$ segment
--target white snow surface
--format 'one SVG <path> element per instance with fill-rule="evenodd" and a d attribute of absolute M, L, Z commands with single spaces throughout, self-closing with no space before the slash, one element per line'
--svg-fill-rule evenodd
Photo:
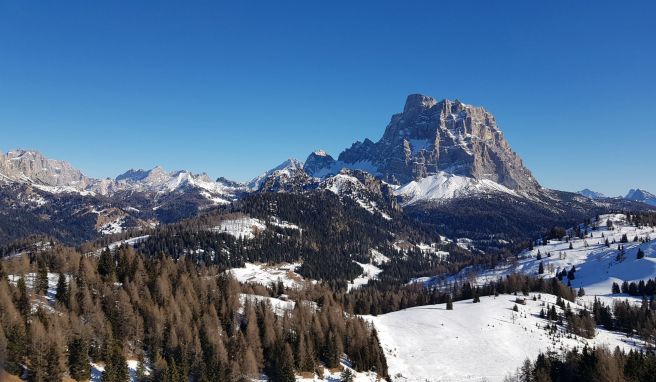
<path fill-rule="evenodd" d="M 243 306 L 245 305 L 246 301 L 250 301 L 252 303 L 258 303 L 263 301 L 268 302 L 271 306 L 275 314 L 279 316 L 283 316 L 287 313 L 291 312 L 294 308 L 297 302 L 293 301 L 288 301 L 277 298 L 263 296 L 251 294 L 240 294 L 240 302 L 242 306 L 240 313 L 243 313 Z"/>
<path fill-rule="evenodd" d="M 621 334 L 598 329 L 594 339 L 590 340 L 579 337 L 569 339 L 564 336 L 557 339 L 542 328 L 549 322 L 539 317 L 540 310 L 555 303 L 555 296 L 542 294 L 540 300 L 532 301 L 533 293 L 525 305 L 518 305 L 519 312 L 512 311 L 516 296 L 481 297 L 481 302 L 474 304 L 471 300 L 454 302 L 454 310 L 447 311 L 444 304 L 416 307 L 375 317 L 367 316 L 375 326 L 388 363 L 390 377 L 395 381 L 500 381 L 508 374 L 514 372 L 526 358 L 535 359 L 539 353 L 550 350 L 559 351 L 560 347 L 581 349 L 586 343 L 591 346 L 606 345 L 613 349 L 616 345 L 626 350 L 640 346 Z M 581 307 L 572 303 L 573 310 Z"/>
<path fill-rule="evenodd" d="M 226 233 L 237 238 L 252 239 L 258 231 L 266 230 L 266 224 L 261 220 L 245 216 L 238 218 L 221 221 L 219 226 L 212 228 L 213 231 Z"/>
<path fill-rule="evenodd" d="M 274 265 L 249 263 L 245 263 L 244 268 L 233 268 L 228 270 L 240 283 L 256 283 L 261 285 L 268 286 L 281 280 L 286 288 L 296 288 L 302 286 L 304 281 L 302 277 L 294 271 L 300 266 L 300 263 L 286 263 Z"/>
<path fill-rule="evenodd" d="M 373 279 L 377 279 L 378 275 L 383 271 L 372 263 L 365 263 L 355 262 L 363 268 L 363 272 L 351 282 L 348 284 L 347 288 L 350 292 L 350 290 L 359 288 L 366 284 Z"/>
<path fill-rule="evenodd" d="M 411 182 L 397 189 L 395 193 L 402 198 L 402 205 L 410 205 L 422 201 L 433 201 L 453 199 L 474 194 L 491 193 L 504 193 L 516 196 L 516 192 L 504 186 L 487 179 L 478 180 L 470 177 L 460 176 L 444 172 L 439 173 Z"/>
<path fill-rule="evenodd" d="M 599 221 L 585 239 L 572 238 L 569 242 L 558 240 L 550 240 L 548 244 L 535 246 L 533 250 L 525 250 L 519 256 L 519 260 L 514 264 L 505 264 L 494 269 L 483 270 L 472 268 L 467 268 L 455 275 L 447 278 L 424 278 L 413 281 L 429 283 L 434 285 L 445 284 L 466 280 L 481 285 L 513 273 L 521 273 L 549 278 L 564 270 L 569 270 L 574 266 L 576 270 L 574 279 L 569 281 L 574 288 L 584 288 L 587 299 L 592 299 L 596 296 L 616 297 L 624 299 L 626 295 L 612 296 L 611 291 L 613 282 L 620 284 L 624 281 L 630 282 L 656 278 L 656 231 L 651 227 L 637 227 L 626 224 L 626 216 L 621 214 L 601 215 Z M 619 245 L 624 246 L 625 255 L 623 261 L 618 261 Z M 605 226 L 608 220 L 614 221 L 614 229 L 610 230 Z M 645 257 L 637 260 L 638 247 L 643 250 Z M 544 274 L 538 275 L 540 261 L 544 267 Z M 627 236 L 629 243 L 619 243 L 623 235 Z M 642 243 L 633 241 L 636 236 L 648 242 Z M 604 245 L 606 237 L 609 241 L 610 247 Z M 539 250 L 541 259 L 537 259 Z M 573 249 L 568 249 L 571 243 Z M 564 278 L 565 283 L 569 280 Z"/>

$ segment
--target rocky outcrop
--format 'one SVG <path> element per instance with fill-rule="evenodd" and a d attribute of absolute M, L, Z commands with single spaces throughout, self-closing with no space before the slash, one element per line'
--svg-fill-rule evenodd
<path fill-rule="evenodd" d="M 339 172 L 340 168 L 335 167 L 337 163 L 333 157 L 322 150 L 317 150 L 309 155 L 304 164 L 303 169 L 311 176 L 322 178 L 328 175 L 334 174 Z"/>
<path fill-rule="evenodd" d="M 638 189 L 631 189 L 625 197 L 625 199 L 645 203 L 656 207 L 656 195 L 644 190 Z"/>
<path fill-rule="evenodd" d="M 494 116 L 483 108 L 467 105 L 459 101 L 443 100 L 439 102 L 430 97 L 418 94 L 408 96 L 403 112 L 392 116 L 383 136 L 377 143 L 367 139 L 362 142 L 357 142 L 339 155 L 338 160 L 344 167 L 369 167 L 369 172 L 378 175 L 387 182 L 395 184 L 403 184 L 442 172 L 479 179 L 487 179 L 511 189 L 530 192 L 538 190 L 540 186 L 518 156 L 511 148 L 498 127 Z M 321 169 L 313 168 L 314 173 L 319 173 Z"/>
<path fill-rule="evenodd" d="M 52 187 L 68 187 L 78 190 L 84 190 L 95 182 L 86 176 L 66 162 L 47 158 L 38 152 L 29 150 L 14 150 L 0 156 L 0 179 L 7 181 L 29 183 Z"/>

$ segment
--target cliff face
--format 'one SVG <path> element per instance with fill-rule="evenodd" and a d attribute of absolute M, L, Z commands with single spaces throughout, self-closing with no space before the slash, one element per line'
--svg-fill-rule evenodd
<path fill-rule="evenodd" d="M 416 94 L 408 96 L 403 112 L 392 116 L 383 136 L 377 143 L 367 139 L 363 142 L 357 142 L 350 148 L 341 153 L 338 159 L 347 165 L 359 163 L 370 163 L 377 171 L 378 175 L 389 183 L 402 184 L 441 172 L 471 177 L 478 179 L 488 179 L 514 190 L 533 191 L 539 189 L 539 185 L 517 154 L 513 152 L 496 123 L 494 116 L 482 108 L 464 104 L 459 101 L 444 100 L 439 102 L 428 96 Z"/>

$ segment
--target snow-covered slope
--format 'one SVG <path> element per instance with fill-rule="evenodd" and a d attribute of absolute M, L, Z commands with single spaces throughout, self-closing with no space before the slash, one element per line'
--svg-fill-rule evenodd
<path fill-rule="evenodd" d="M 479 194 L 494 193 L 498 192 L 516 195 L 516 192 L 504 186 L 487 179 L 483 179 L 479 180 L 469 177 L 455 175 L 444 172 L 440 172 L 436 174 L 417 180 L 411 182 L 397 189 L 396 194 L 402 198 L 402 205 L 408 205 L 423 201 L 438 201 Z"/>
<path fill-rule="evenodd" d="M 574 280 L 563 279 L 564 283 L 570 282 L 573 287 L 585 289 L 587 296 L 602 296 L 613 297 L 611 290 L 613 281 L 620 284 L 624 281 L 637 281 L 656 277 L 656 230 L 652 227 L 636 227 L 627 223 L 625 215 L 620 214 L 600 215 L 599 221 L 592 226 L 584 239 L 575 238 L 568 241 L 552 240 L 542 245 L 537 245 L 531 250 L 526 250 L 521 253 L 516 263 L 505 264 L 493 269 L 484 269 L 468 268 L 453 276 L 445 278 L 422 278 L 417 281 L 432 285 L 447 285 L 456 281 L 470 281 L 477 284 L 483 284 L 512 273 L 521 273 L 543 277 L 553 277 L 564 270 L 569 270 L 574 266 L 576 270 Z M 637 259 L 637 252 L 640 247 L 645 255 L 643 259 Z M 624 234 L 627 238 L 629 243 L 620 243 Z M 539 275 L 540 262 L 543 264 L 544 273 Z M 621 252 L 619 246 L 624 247 L 624 257 L 619 256 Z M 609 229 L 606 224 L 610 220 L 613 224 L 613 228 Z M 609 248 L 604 244 L 607 238 L 609 242 Z M 625 295 L 615 297 L 625 298 Z M 633 241 L 637 236 L 638 242 Z"/>
<path fill-rule="evenodd" d="M 328 190 L 340 197 L 340 199 L 349 198 L 354 201 L 361 207 L 372 213 L 379 212 L 385 219 L 390 220 L 391 218 L 387 212 L 390 209 L 394 209 L 396 202 L 393 198 L 392 191 L 372 176 L 366 173 L 358 171 L 343 170 L 341 173 L 327 178 L 320 183 L 319 188 Z"/>
<path fill-rule="evenodd" d="M 454 303 L 454 310 L 446 310 L 445 304 L 417 307 L 370 318 L 378 332 L 379 339 L 386 355 L 392 381 L 501 381 L 506 375 L 515 371 L 526 358 L 534 359 L 538 354 L 549 350 L 560 351 L 561 347 L 568 348 L 606 344 L 612 349 L 616 346 L 627 350 L 637 345 L 633 341 L 620 334 L 599 329 L 594 339 L 590 340 L 575 336 L 569 338 L 563 334 L 561 327 L 557 335 L 550 334 L 545 328 L 549 321 L 539 317 L 540 310 L 555 303 L 555 296 L 542 294 L 540 299 L 533 301 L 531 296 L 524 305 L 518 305 L 519 312 L 513 312 L 515 296 L 482 297 L 481 302 L 475 304 L 470 300 Z M 572 304 L 572 309 L 577 310 L 580 306 Z"/>
<path fill-rule="evenodd" d="M 254 283 L 266 286 L 282 281 L 283 285 L 288 288 L 293 288 L 302 286 L 303 282 L 303 278 L 294 271 L 300 266 L 300 263 L 271 265 L 263 264 L 245 263 L 244 268 L 233 268 L 228 271 L 240 282 L 245 283 Z"/>
<path fill-rule="evenodd" d="M 248 187 L 252 190 L 259 190 L 267 179 L 273 176 L 282 177 L 292 177 L 295 171 L 303 169 L 303 163 L 293 158 L 290 158 L 272 169 L 269 170 L 248 182 Z"/>

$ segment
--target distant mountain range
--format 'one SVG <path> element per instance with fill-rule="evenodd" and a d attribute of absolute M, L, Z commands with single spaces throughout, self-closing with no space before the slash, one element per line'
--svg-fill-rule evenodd
<path fill-rule="evenodd" d="M 376 143 L 368 139 L 356 142 L 335 158 L 320 149 L 311 153 L 304 162 L 291 158 L 245 184 L 182 170 L 170 172 L 158 167 L 149 170 L 131 169 L 113 179 L 92 179 L 64 161 L 46 158 L 37 151 L 16 150 L 0 155 L 0 215 L 6 217 L 0 224 L 0 242 L 7 242 L 30 233 L 42 233 L 69 242 L 82 242 L 105 234 L 148 228 L 195 216 L 207 210 L 230 205 L 246 195 L 277 192 L 301 195 L 318 192 L 330 192 L 341 200 L 349 199 L 370 212 L 391 219 L 400 212 L 449 235 L 470 238 L 489 243 L 507 242 L 532 235 L 550 225 L 568 222 L 611 209 L 643 209 L 656 204 L 654 195 L 642 190 L 632 190 L 624 199 L 609 198 L 588 189 L 577 194 L 545 189 L 537 181 L 509 145 L 492 114 L 482 108 L 448 100 L 438 101 L 423 94 L 409 95 L 402 112 L 392 116 L 381 138 Z"/>
<path fill-rule="evenodd" d="M 628 200 L 639 202 L 651 205 L 656 207 L 656 195 L 644 190 L 638 189 L 630 189 L 628 193 L 624 197 L 620 196 L 615 198 L 622 198 Z M 602 193 L 593 191 L 589 189 L 585 189 L 578 192 L 578 194 L 582 195 L 591 199 L 597 199 L 595 200 L 610 198 Z"/>

